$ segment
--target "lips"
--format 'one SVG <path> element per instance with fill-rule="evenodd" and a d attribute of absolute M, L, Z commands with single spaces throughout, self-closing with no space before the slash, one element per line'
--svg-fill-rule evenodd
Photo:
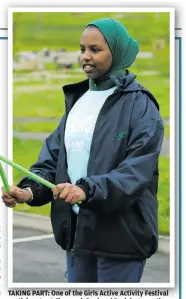
<path fill-rule="evenodd" d="M 83 66 L 83 70 L 87 73 L 91 72 L 94 68 L 94 66 L 89 64 L 84 64 Z"/>

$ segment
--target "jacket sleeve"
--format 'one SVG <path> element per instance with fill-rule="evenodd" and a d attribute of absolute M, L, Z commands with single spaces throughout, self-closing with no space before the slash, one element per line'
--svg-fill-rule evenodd
<path fill-rule="evenodd" d="M 101 175 L 94 175 L 86 178 L 83 185 L 87 187 L 87 200 L 82 206 L 82 208 L 93 208 L 100 209 L 106 213 L 117 211 L 124 210 L 138 198 L 150 182 L 157 167 L 163 139 L 164 131 L 163 121 L 162 120 L 157 109 L 152 101 L 148 97 L 143 95 L 137 100 L 133 110 L 131 121 L 131 131 L 129 137 L 126 158 L 120 163 L 116 169 L 114 169 L 108 173 Z"/>
<path fill-rule="evenodd" d="M 60 142 L 60 132 L 64 123 L 64 116 L 60 123 L 54 132 L 46 138 L 43 145 L 38 158 L 37 162 L 30 167 L 30 171 L 47 180 L 54 184 L 55 178 L 57 162 L 59 150 Z M 32 191 L 33 195 L 33 200 L 28 204 L 31 206 L 40 206 L 44 205 L 48 203 L 52 200 L 52 192 L 50 189 L 28 177 L 24 177 L 17 185 L 18 187 L 23 188 L 29 187 Z"/>

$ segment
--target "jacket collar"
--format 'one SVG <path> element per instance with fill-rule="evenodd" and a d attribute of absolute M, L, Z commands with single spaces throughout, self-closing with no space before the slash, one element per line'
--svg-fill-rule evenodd
<path fill-rule="evenodd" d="M 126 74 L 124 76 L 110 75 L 110 81 L 114 82 L 113 83 L 112 86 L 117 86 L 117 89 L 125 90 L 129 84 L 133 82 L 136 77 L 137 76 L 133 74 L 126 70 Z M 89 89 L 89 85 L 90 83 L 89 79 L 87 79 L 80 82 L 63 86 L 62 88 L 65 94 L 70 93 L 84 93 Z M 110 88 L 110 86 L 107 88 L 106 89 Z M 95 88 L 94 90 L 96 90 Z"/>
<path fill-rule="evenodd" d="M 127 70 L 126 76 L 120 77 L 113 76 L 111 80 L 114 80 L 117 87 L 118 88 L 114 91 L 116 92 L 123 93 L 137 91 L 135 92 L 141 91 L 147 94 L 148 97 L 153 101 L 159 111 L 159 107 L 158 103 L 150 91 L 149 91 L 138 83 L 135 79 L 136 77 L 137 76 L 131 73 Z M 63 86 L 62 88 L 68 103 L 68 99 L 73 101 L 73 102 L 79 99 L 89 88 L 89 80 L 87 79 L 80 82 Z"/>

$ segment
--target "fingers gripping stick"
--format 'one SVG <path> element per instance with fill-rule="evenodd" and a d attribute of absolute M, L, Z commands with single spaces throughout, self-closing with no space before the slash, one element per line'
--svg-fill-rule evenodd
<path fill-rule="evenodd" d="M 38 182 L 51 189 L 52 190 L 53 190 L 57 187 L 55 185 L 37 175 L 26 169 L 20 165 L 0 155 L 0 161 L 2 161 L 16 169 L 22 172 L 26 175 L 27 175 L 32 179 Z M 0 175 L 6 192 L 8 193 L 10 189 L 5 173 L 3 168 L 0 162 Z M 82 202 L 80 201 L 77 203 L 79 204 Z"/>

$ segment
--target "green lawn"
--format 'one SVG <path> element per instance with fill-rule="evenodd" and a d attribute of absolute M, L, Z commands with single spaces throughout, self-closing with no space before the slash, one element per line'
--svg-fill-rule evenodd
<path fill-rule="evenodd" d="M 13 160 L 24 167 L 28 168 L 36 161 L 42 146 L 43 142 L 35 140 L 29 140 L 25 141 L 17 138 L 13 138 Z M 13 179 L 14 183 L 18 182 L 22 177 L 23 176 L 21 172 L 15 169 L 13 169 Z"/>
<path fill-rule="evenodd" d="M 111 17 L 119 21 L 124 24 L 131 35 L 140 42 L 140 47 L 145 50 L 146 49 L 152 48 L 153 44 L 156 39 L 163 38 L 169 43 L 169 13 L 165 13 L 141 12 L 129 12 L 127 13 L 119 11 L 114 13 L 102 12 L 68 13 L 60 13 L 62 12 L 54 13 L 13 13 L 14 33 L 14 53 L 18 50 L 41 50 L 42 48 L 57 49 L 64 48 L 68 50 L 75 50 L 79 49 L 79 43 L 81 35 L 87 23 L 99 18 Z"/>
<path fill-rule="evenodd" d="M 64 111 L 64 97 L 63 92 L 59 89 L 57 90 L 49 90 L 35 91 L 34 93 L 30 92 L 25 92 L 27 91 L 20 93 L 16 92 L 14 93 L 13 108 L 13 115 L 16 117 L 60 117 L 63 115 Z"/>
<path fill-rule="evenodd" d="M 165 136 L 170 136 L 170 125 L 168 124 L 166 124 L 164 128 L 165 128 L 164 135 Z"/>
<path fill-rule="evenodd" d="M 159 180 L 159 188 L 158 192 L 159 208 L 159 232 L 162 234 L 169 234 L 170 224 L 170 175 L 170 158 L 160 157 L 159 166 L 159 171 L 160 175 Z"/>
<path fill-rule="evenodd" d="M 169 158 L 160 157 L 159 167 L 160 173 L 160 179 L 158 195 L 159 201 L 159 230 L 161 234 L 169 234 L 169 185 L 170 187 L 169 180 Z M 14 147 L 13 156 L 14 161 L 23 166 L 27 168 L 36 161 L 38 155 L 42 145 L 42 141 L 32 141 L 34 140 L 23 141 L 15 137 L 13 143 Z M 23 204 L 24 205 L 18 205 L 14 210 L 41 214 L 44 215 L 50 215 L 50 204 L 39 208 L 32 208 L 28 206 Z M 21 179 L 22 175 L 21 173 L 14 169 L 13 172 L 13 179 L 15 184 Z"/>

